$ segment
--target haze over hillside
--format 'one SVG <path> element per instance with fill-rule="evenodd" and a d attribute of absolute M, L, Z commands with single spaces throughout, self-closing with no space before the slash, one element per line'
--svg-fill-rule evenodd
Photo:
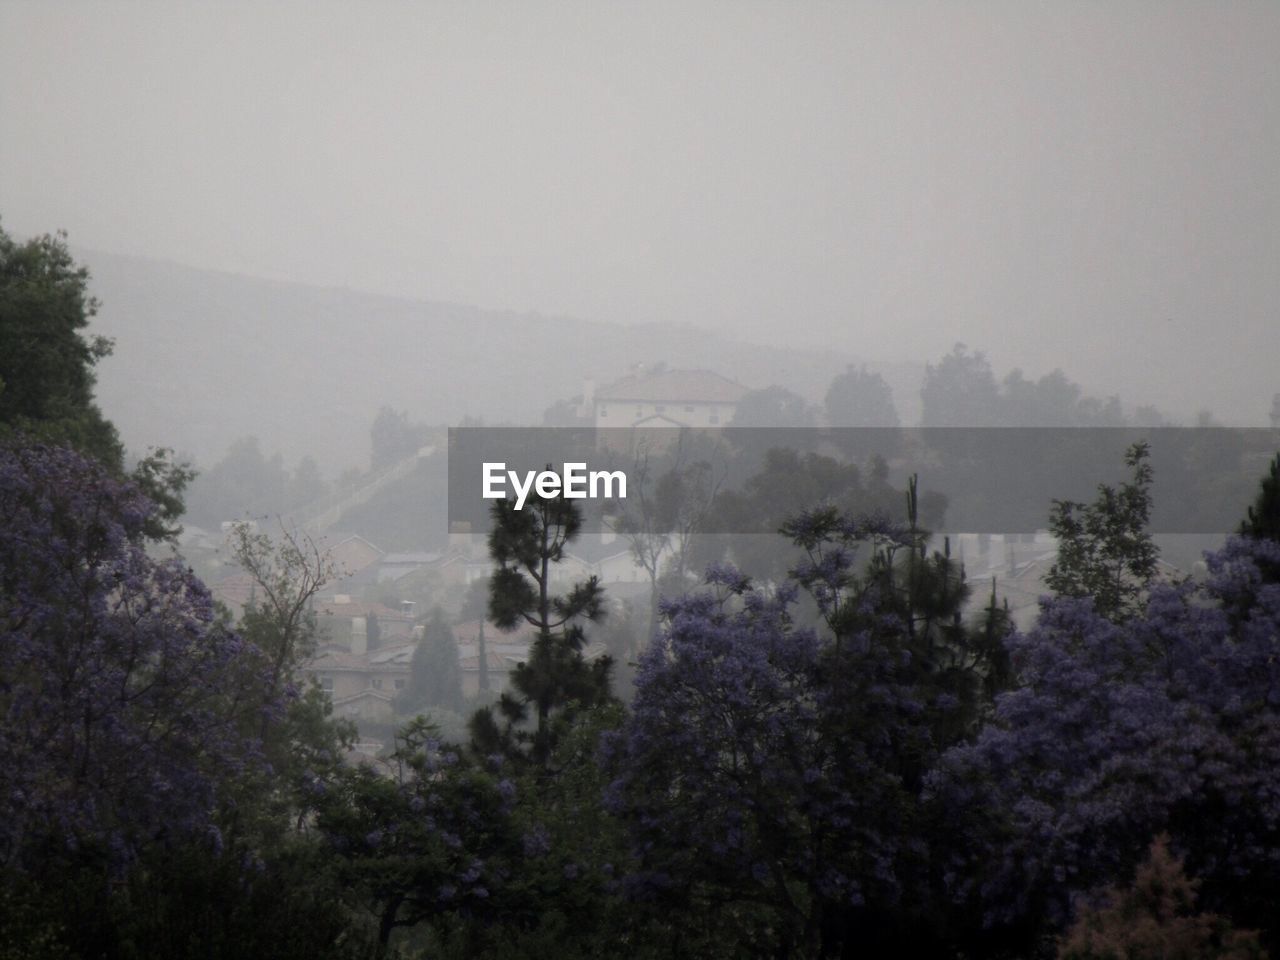
<path fill-rule="evenodd" d="M 619 325 L 572 318 L 522 314 L 261 279 L 88 250 L 75 254 L 92 272 L 91 288 L 102 303 L 94 330 L 115 339 L 115 353 L 99 366 L 98 400 L 132 449 L 165 444 L 192 455 L 204 466 L 217 461 L 236 438 L 253 434 L 291 461 L 310 453 L 330 472 L 351 465 L 367 466 L 370 424 L 382 405 L 406 411 L 413 420 L 454 424 L 465 416 L 536 426 L 548 405 L 580 393 L 585 376 L 605 384 L 638 362 L 712 368 L 752 388 L 780 384 L 818 402 L 835 374 L 861 359 L 840 353 L 777 349 L 678 324 Z M 867 363 L 890 383 L 905 422 L 916 420 L 922 365 Z"/>

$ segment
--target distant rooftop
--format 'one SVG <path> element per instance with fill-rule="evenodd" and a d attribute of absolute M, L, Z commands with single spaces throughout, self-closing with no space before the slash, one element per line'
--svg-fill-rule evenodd
<path fill-rule="evenodd" d="M 599 389 L 594 398 L 598 400 L 668 403 L 738 403 L 748 391 L 746 387 L 717 373 L 707 370 L 664 370 L 659 372 L 632 374 Z"/>

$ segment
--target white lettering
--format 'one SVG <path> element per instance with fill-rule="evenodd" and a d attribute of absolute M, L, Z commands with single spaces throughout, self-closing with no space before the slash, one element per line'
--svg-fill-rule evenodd
<path fill-rule="evenodd" d="M 617 498 L 626 499 L 626 475 L 622 470 L 617 471 L 592 471 L 590 475 L 590 495 L 592 499 L 599 499 L 600 497 L 611 498 L 615 496 L 613 489 L 615 481 L 618 486 Z M 604 487 L 603 494 L 599 493 L 597 485 L 599 481 L 603 481 Z"/>
<path fill-rule="evenodd" d="M 541 498 L 549 499 L 558 496 L 570 499 L 626 498 L 627 479 L 624 471 L 588 471 L 584 462 L 565 462 L 562 475 L 552 470 L 526 471 L 523 475 L 514 470 L 506 470 L 506 462 L 483 462 L 483 499 L 504 499 L 507 495 L 506 487 L 508 480 L 515 495 L 515 510 L 522 510 L 530 494 L 534 492 Z"/>
<path fill-rule="evenodd" d="M 564 466 L 563 487 L 563 496 L 567 499 L 582 499 L 587 497 L 587 485 L 586 464 L 581 462 L 566 462 Z"/>
<path fill-rule="evenodd" d="M 508 474 L 511 479 L 513 487 L 517 495 L 515 510 L 522 510 L 528 494 L 533 486 L 535 481 L 535 472 L 531 470 L 526 473 L 525 482 L 522 486 L 516 471 L 508 471 Z"/>
<path fill-rule="evenodd" d="M 483 489 L 483 499 L 501 499 L 505 497 L 505 492 L 501 487 L 505 481 L 504 473 L 506 466 L 505 462 L 484 462 L 483 467 L 484 482 Z"/>
<path fill-rule="evenodd" d="M 561 487 L 561 478 L 552 471 L 542 471 L 537 475 L 535 487 L 538 495 L 543 498 L 551 498 L 559 494 Z"/>

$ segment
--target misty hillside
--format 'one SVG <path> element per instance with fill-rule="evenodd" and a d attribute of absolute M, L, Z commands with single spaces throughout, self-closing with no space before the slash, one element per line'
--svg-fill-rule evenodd
<path fill-rule="evenodd" d="M 103 411 L 117 424 L 130 448 L 167 444 L 194 456 L 202 466 L 215 462 L 238 436 L 257 435 L 267 451 L 280 450 L 289 462 L 311 453 L 328 472 L 350 465 L 367 465 L 370 424 L 382 404 L 406 411 L 416 421 L 457 423 L 463 416 L 536 425 L 547 405 L 580 393 L 585 376 L 607 384 L 637 362 L 711 368 L 752 388 L 778 383 L 819 402 L 833 376 L 857 358 L 832 352 L 790 351 L 738 341 L 693 327 L 660 323 L 626 326 L 585 320 L 504 312 L 260 279 L 181 266 L 167 262 L 80 250 L 75 255 L 92 273 L 91 289 L 102 304 L 94 329 L 115 339 L 115 354 L 101 364 L 98 394 Z M 867 363 L 891 384 L 904 422 L 916 419 L 922 366 Z"/>

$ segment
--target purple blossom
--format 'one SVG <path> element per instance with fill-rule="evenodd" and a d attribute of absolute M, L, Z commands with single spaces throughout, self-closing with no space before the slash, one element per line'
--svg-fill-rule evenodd
<path fill-rule="evenodd" d="M 537 858 L 547 855 L 551 848 L 550 837 L 545 827 L 539 824 L 526 831 L 523 837 L 523 852 L 525 857 L 530 859 Z"/>
<path fill-rule="evenodd" d="M 1009 639 L 1020 673 L 1020 685 L 998 699 L 995 721 L 973 743 L 952 749 L 929 781 L 930 794 L 956 829 L 957 841 L 943 870 L 956 900 L 981 903 L 987 923 L 1013 922 L 1046 908 L 1052 921 L 1066 922 L 1073 896 L 1130 873 L 1155 834 L 1168 831 L 1212 896 L 1230 897 L 1234 912 L 1273 891 L 1280 877 L 1280 592 L 1260 572 L 1280 551 L 1272 542 L 1232 538 L 1222 550 L 1206 556 L 1209 578 L 1202 584 L 1154 585 L 1142 614 L 1118 625 L 1097 614 L 1089 599 L 1046 599 L 1034 630 Z"/>
<path fill-rule="evenodd" d="M 5 520 L 0 542 L 0 673 L 4 715 L 0 727 L 0 762 L 10 786 L 0 801 L 0 857 L 18 864 L 46 838 L 69 844 L 92 837 L 123 862 L 152 837 L 204 832 L 219 780 L 262 762 L 252 736 L 257 710 L 278 706 L 253 695 L 263 663 L 257 650 L 216 622 L 209 592 L 179 560 L 156 561 L 147 555 L 143 536 L 153 507 L 135 488 L 110 476 L 102 467 L 67 449 L 35 445 L 0 450 L 0 514 Z"/>

